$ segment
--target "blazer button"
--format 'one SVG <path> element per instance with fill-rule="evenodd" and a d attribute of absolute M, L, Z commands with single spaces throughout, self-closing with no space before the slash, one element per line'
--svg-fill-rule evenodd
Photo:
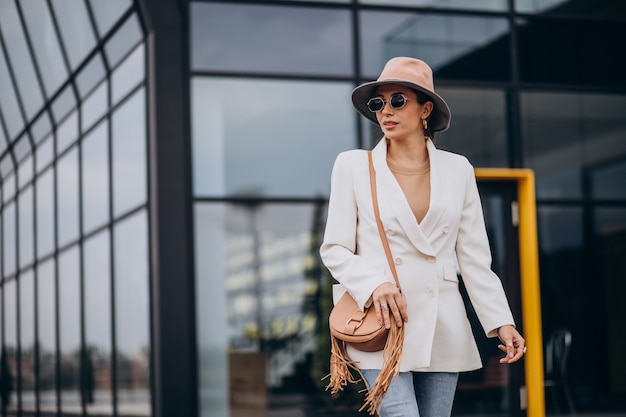
<path fill-rule="evenodd" d="M 442 230 L 444 234 L 448 233 L 449 231 L 449 227 L 448 225 L 444 225 Z"/>
<path fill-rule="evenodd" d="M 400 258 L 396 258 L 395 257 L 394 262 L 397 265 L 401 265 L 402 263 L 402 259 Z"/>
<path fill-rule="evenodd" d="M 432 288 L 429 288 L 427 292 L 429 296 L 433 297 L 434 296 L 436 295 L 436 291 Z"/>
<path fill-rule="evenodd" d="M 391 229 L 387 229 L 387 234 L 392 236 L 395 235 L 395 230 L 390 228 Z"/>
<path fill-rule="evenodd" d="M 436 260 L 435 257 L 430 256 L 429 258 L 428 256 L 428 262 L 433 263 L 435 263 Z"/>

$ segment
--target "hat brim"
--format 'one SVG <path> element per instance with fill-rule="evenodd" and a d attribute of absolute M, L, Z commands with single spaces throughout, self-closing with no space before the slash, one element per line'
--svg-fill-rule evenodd
<path fill-rule="evenodd" d="M 373 97 L 375 91 L 379 86 L 391 84 L 407 87 L 418 91 L 426 95 L 433 101 L 434 107 L 429 120 L 429 126 L 431 131 L 443 131 L 447 130 L 450 124 L 451 112 L 445 100 L 437 94 L 415 83 L 404 80 L 393 80 L 375 81 L 362 84 L 355 88 L 352 93 L 352 102 L 357 111 L 372 122 L 378 124 L 376 113 L 370 111 L 367 107 L 368 100 Z"/>

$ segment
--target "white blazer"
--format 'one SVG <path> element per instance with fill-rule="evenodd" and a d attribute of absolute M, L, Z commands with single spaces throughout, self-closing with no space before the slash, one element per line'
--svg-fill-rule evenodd
<path fill-rule="evenodd" d="M 403 292 L 408 302 L 408 321 L 406 325 L 401 371 L 461 372 L 481 368 L 481 361 L 459 288 L 455 257 L 473 306 L 488 337 L 496 337 L 495 330 L 501 326 L 515 323 L 500 280 L 491 269 L 491 254 L 473 168 L 466 157 L 436 149 L 431 140 L 426 143 L 429 154 L 431 191 L 429 210 L 419 225 L 401 188 L 386 163 L 387 143 L 384 137 L 373 150 L 380 213 Z M 325 236 L 319 251 L 323 262 L 333 276 L 355 299 L 361 308 L 370 305 L 372 292 L 383 282 L 395 283 L 388 264 L 377 227 L 371 198 L 367 154 L 365 150 L 350 150 L 338 155 L 333 168 Z M 383 352 L 366 353 L 348 347 L 348 355 L 363 369 L 381 369 Z"/>

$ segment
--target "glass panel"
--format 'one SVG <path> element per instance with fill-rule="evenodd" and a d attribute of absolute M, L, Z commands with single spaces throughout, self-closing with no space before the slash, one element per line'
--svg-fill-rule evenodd
<path fill-rule="evenodd" d="M 85 241 L 84 248 L 84 309 L 86 354 L 85 373 L 86 382 L 84 386 L 85 399 L 89 414 L 97 412 L 107 415 L 112 414 L 111 367 L 111 331 L 111 267 L 109 231 L 105 228 L 105 231 Z"/>
<path fill-rule="evenodd" d="M 317 74 L 348 75 L 352 73 L 351 26 L 349 10 L 295 7 L 218 4 L 192 2 L 190 6 L 191 22 L 191 57 L 193 70 L 201 70 Z"/>
<path fill-rule="evenodd" d="M 33 174 L 33 156 L 29 156 L 23 160 L 20 164 L 18 168 L 18 188 L 20 189 L 32 180 Z"/>
<path fill-rule="evenodd" d="M 52 259 L 38 265 L 37 272 L 37 307 L 38 329 L 37 337 L 39 353 L 39 403 L 42 413 L 51 413 L 56 411 L 56 296 L 55 273 L 55 261 Z"/>
<path fill-rule="evenodd" d="M 106 34 L 122 15 L 132 4 L 132 0 L 109 0 L 105 2 L 98 0 L 89 0 L 89 3 L 93 12 L 101 39 Z"/>
<path fill-rule="evenodd" d="M 53 141 L 52 136 L 49 136 L 41 142 L 36 151 L 36 169 L 38 173 L 51 163 L 54 157 L 53 146 Z"/>
<path fill-rule="evenodd" d="M 74 144 L 79 135 L 78 118 L 78 112 L 74 111 L 64 120 L 57 130 L 56 146 L 57 150 L 57 154 L 60 154 L 71 145 Z"/>
<path fill-rule="evenodd" d="M 246 409 L 250 415 L 267 415 L 268 392 L 279 395 L 285 381 L 319 380 L 323 375 L 317 375 L 318 367 L 291 367 L 308 355 L 315 355 L 316 347 L 329 348 L 324 344 L 319 344 L 315 332 L 318 326 L 320 268 L 316 269 L 318 243 L 314 237 L 324 210 L 311 204 L 264 204 L 254 205 L 196 204 L 194 213 L 196 222 L 195 228 L 197 332 L 200 366 L 199 370 L 201 413 L 208 415 L 226 415 L 230 403 L 232 415 L 237 415 L 245 406 L 243 398 L 248 398 L 256 404 L 255 409 Z M 244 378 L 248 385 L 238 383 L 237 378 Z"/>
<path fill-rule="evenodd" d="M 147 164 L 145 90 L 141 89 L 116 110 L 112 117 L 113 187 L 114 216 L 117 216 L 147 201 Z"/>
<path fill-rule="evenodd" d="M 49 116 L 47 111 L 43 112 L 31 126 L 31 134 L 35 143 L 38 143 L 50 133 L 52 132 L 52 127 Z"/>
<path fill-rule="evenodd" d="M 52 114 L 57 124 L 73 109 L 76 107 L 76 99 L 71 85 L 68 85 L 59 95 L 52 104 Z"/>
<path fill-rule="evenodd" d="M 519 19 L 518 24 L 518 42 L 520 77 L 521 81 L 578 86 L 582 85 L 626 86 L 626 79 L 622 76 L 626 71 L 626 61 L 615 59 L 615 53 L 612 47 L 616 39 L 626 39 L 626 26 L 623 22 L 606 20 L 598 21 L 589 20 L 582 23 L 577 20 L 558 19 L 524 20 Z"/>
<path fill-rule="evenodd" d="M 34 68 L 20 20 L 15 4 L 14 0 L 0 0 L 0 30 L 4 38 L 4 42 L 17 84 L 17 86 L 27 118 L 31 119 L 41 107 L 44 101 L 37 77 Z"/>
<path fill-rule="evenodd" d="M 112 90 L 112 103 L 115 104 L 127 94 L 145 78 L 145 50 L 143 42 L 135 49 L 117 69 L 113 72 L 111 80 Z"/>
<path fill-rule="evenodd" d="M 597 297 L 589 297 L 589 291 L 586 298 L 599 300 L 594 305 L 594 312 L 590 312 L 589 318 L 583 321 L 587 328 L 587 333 L 576 337 L 591 342 L 585 344 L 585 351 L 577 354 L 578 358 L 592 353 L 597 347 L 597 340 L 598 328 L 595 324 L 597 319 L 606 324 L 603 328 L 607 332 L 606 339 L 606 360 L 600 363 L 606 363 L 606 368 L 599 369 L 592 369 L 593 375 L 586 384 L 602 392 L 620 393 L 625 385 L 624 372 L 626 365 L 620 347 L 625 342 L 626 326 L 621 318 L 626 316 L 626 306 L 623 296 L 626 290 L 626 283 L 624 279 L 626 268 L 626 260 L 624 256 L 626 252 L 626 207 L 621 207 L 596 209 L 594 214 L 595 218 L 595 237 L 598 241 L 598 249 L 600 253 L 597 265 L 603 273 L 603 279 L 595 280 L 601 287 L 596 290 Z M 622 397 L 616 394 L 616 404 Z M 588 363 L 587 368 L 598 368 Z"/>
<path fill-rule="evenodd" d="M 59 159 L 57 166 L 57 183 L 56 181 L 58 213 L 57 211 L 58 231 L 58 244 L 60 248 L 73 240 L 78 238 L 79 230 L 79 205 L 78 192 L 79 188 L 78 171 L 78 153 L 76 148 L 72 148 L 66 155 Z"/>
<path fill-rule="evenodd" d="M 116 224 L 114 228 L 115 290 L 115 303 L 117 358 L 117 403 L 119 415 L 151 415 L 150 380 L 150 349 L 149 286 L 148 221 L 146 212 L 142 211 Z"/>
<path fill-rule="evenodd" d="M 82 70 L 77 76 L 76 82 L 81 98 L 84 98 L 94 87 L 94 86 L 106 76 L 104 65 L 101 54 L 96 54 Z"/>
<path fill-rule="evenodd" d="M 14 144 L 13 151 L 16 159 L 18 163 L 23 159 L 25 155 L 29 154 L 31 150 L 29 139 L 27 134 L 23 134 Z"/>
<path fill-rule="evenodd" d="M 19 209 L 19 267 L 23 268 L 34 261 L 34 230 L 33 226 L 34 221 L 33 214 L 33 187 L 29 186 L 19 194 L 19 201 L 18 205 Z"/>
<path fill-rule="evenodd" d="M 20 302 L 19 306 L 20 312 L 20 323 L 21 371 L 21 403 L 23 409 L 32 411 L 36 408 L 35 385 L 35 322 L 34 315 L 35 311 L 34 296 L 34 274 L 32 268 L 20 275 L 19 286 Z"/>
<path fill-rule="evenodd" d="M 61 253 L 58 260 L 58 274 L 59 296 L 58 304 L 59 320 L 60 372 L 61 410 L 67 414 L 81 414 L 80 378 L 81 356 L 81 304 L 80 281 L 79 251 L 77 245 Z"/>
<path fill-rule="evenodd" d="M 515 7 L 517 12 L 526 13 L 536 13 L 545 16 L 545 15 L 576 16 L 586 18 L 608 18 L 612 19 L 626 17 L 626 12 L 621 1 L 598 1 L 588 0 L 580 1 L 558 0 L 515 0 Z"/>
<path fill-rule="evenodd" d="M 36 201 L 37 251 L 38 257 L 41 258 L 52 252 L 55 247 L 54 235 L 55 237 L 54 224 L 55 213 L 54 202 L 54 178 L 52 169 L 49 169 L 36 179 Z"/>
<path fill-rule="evenodd" d="M 591 177 L 592 197 L 600 199 L 619 199 L 626 200 L 626 160 L 623 159 L 620 161 L 596 168 L 591 170 Z M 621 157 L 626 158 L 626 154 Z"/>
<path fill-rule="evenodd" d="M 84 1 L 66 0 L 51 0 L 54 11 L 69 60 L 72 70 L 76 69 L 79 63 L 85 59 L 88 54 L 96 45 L 96 41 L 93 29 L 90 22 Z"/>
<path fill-rule="evenodd" d="M 3 184 L 3 199 L 5 203 L 10 200 L 15 196 L 16 189 L 15 176 L 12 172 L 4 178 Z"/>
<path fill-rule="evenodd" d="M 106 80 L 100 84 L 83 103 L 82 108 L 82 133 L 86 132 L 94 123 L 106 113 L 109 107 L 108 102 L 108 83 Z"/>
<path fill-rule="evenodd" d="M 112 68 L 116 66 L 126 54 L 132 50 L 143 37 L 143 36 L 136 14 L 133 14 L 120 28 L 105 46 L 105 50 L 108 61 L 109 68 Z"/>
<path fill-rule="evenodd" d="M 360 14 L 361 61 L 365 78 L 376 79 L 386 61 L 395 56 L 409 56 L 418 57 L 428 63 L 435 73 L 435 80 L 445 78 L 489 80 L 510 80 L 510 67 L 508 41 L 508 22 L 503 18 L 424 14 L 364 12 Z"/>
<path fill-rule="evenodd" d="M 1 218 L 2 222 L 3 242 L 3 268 L 4 276 L 6 277 L 16 272 L 16 249 L 17 245 L 16 236 L 16 210 L 15 203 L 11 202 L 3 208 Z"/>
<path fill-rule="evenodd" d="M 355 147 L 354 111 L 350 99 L 352 87 L 349 83 L 199 78 L 192 79 L 192 144 L 194 195 L 201 196 L 248 195 L 315 196 L 329 192 L 330 173 L 338 152 Z"/>
<path fill-rule="evenodd" d="M 14 87 L 10 77 L 4 54 L 0 52 L 0 90 L 3 94 L 0 94 L 0 106 L 9 136 L 9 140 L 13 140 L 24 126 L 24 122 L 17 99 Z"/>
<path fill-rule="evenodd" d="M 4 350 L 0 359 L 3 373 L 6 372 L 3 376 L 3 378 L 13 383 L 13 387 L 8 394 L 4 394 L 8 396 L 8 408 L 9 412 L 17 410 L 18 404 L 18 399 L 16 387 L 16 383 L 18 376 L 18 371 L 17 367 L 18 361 L 17 308 L 17 286 L 15 280 L 4 281 L 3 287 L 4 297 L 3 301 L 4 307 Z"/>
<path fill-rule="evenodd" d="M 359 3 L 366 4 L 392 5 L 418 7 L 437 8 L 448 9 L 446 8 L 477 10 L 502 11 L 508 10 L 508 0 L 358 0 Z"/>
<path fill-rule="evenodd" d="M 108 135 L 108 125 L 105 121 L 99 125 L 83 139 L 82 152 L 82 188 L 83 232 L 87 233 L 95 228 L 104 224 L 109 220 L 109 158 Z"/>
<path fill-rule="evenodd" d="M 63 61 L 63 56 L 50 13 L 49 8 L 39 0 L 20 0 L 21 8 L 30 37 L 31 42 L 48 98 L 57 90 L 66 79 L 68 75 L 67 69 Z"/>
<path fill-rule="evenodd" d="M 538 197 L 561 198 L 574 198 L 582 196 L 581 167 L 597 165 L 604 162 L 610 162 L 626 156 L 626 143 L 622 139 L 626 129 L 626 96 L 591 94 L 535 92 L 521 94 L 522 126 L 525 166 L 534 169 L 537 180 L 537 193 Z"/>

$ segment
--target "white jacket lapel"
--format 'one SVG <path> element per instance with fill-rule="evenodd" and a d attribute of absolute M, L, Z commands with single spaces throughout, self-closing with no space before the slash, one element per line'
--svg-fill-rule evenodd
<path fill-rule="evenodd" d="M 373 162 L 376 173 L 377 185 L 377 190 L 381 215 L 381 219 L 385 228 L 389 228 L 385 223 L 385 212 L 387 212 L 387 216 L 392 216 L 397 219 L 411 243 L 420 251 L 425 254 L 431 256 L 435 256 L 435 251 L 431 246 L 426 236 L 418 224 L 401 188 L 389 168 L 386 161 L 387 147 L 386 140 L 384 137 L 373 150 Z"/>

